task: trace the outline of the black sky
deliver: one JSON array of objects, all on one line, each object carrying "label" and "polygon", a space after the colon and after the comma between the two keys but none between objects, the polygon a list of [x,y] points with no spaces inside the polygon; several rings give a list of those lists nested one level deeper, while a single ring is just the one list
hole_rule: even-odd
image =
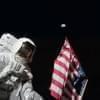
[{"label": "black sky", "polygon": [[[99,79],[99,71],[100,73],[99,66],[99,57],[100,45],[99,47],[100,40],[100,36],[99,32],[97,28],[99,24],[97,24],[97,8],[96,1],[87,1],[83,0],[79,1],[70,1],[66,2],[62,0],[63,1],[48,1],[44,0],[46,1],[20,2],[4,2],[2,6],[1,7],[0,21],[1,27],[0,25],[1,34],[4,32],[9,32],[13,34],[17,37],[26,36],[30,37],[35,42],[37,46],[37,50],[34,59],[32,71],[34,75],[34,82],[33,80],[34,88],[47,100],[51,100],[54,98],[50,97],[48,87],[49,89],[51,75],[51,71],[53,67],[53,62],[57,55],[63,43],[65,37],[66,35],[69,39],[84,68],[89,79],[87,90],[85,94],[84,100],[95,100],[92,98],[94,98],[98,97],[100,92]],[[61,23],[65,23],[67,26],[66,28],[62,28],[60,27]]]}]

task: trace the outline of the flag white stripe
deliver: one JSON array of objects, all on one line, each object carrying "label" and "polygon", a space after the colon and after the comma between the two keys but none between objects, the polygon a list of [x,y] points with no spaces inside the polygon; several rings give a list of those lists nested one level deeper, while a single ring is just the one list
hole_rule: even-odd
[{"label": "flag white stripe", "polygon": [[79,75],[78,71],[74,69],[73,74],[74,72],[75,76],[79,76]]},{"label": "flag white stripe", "polygon": [[50,89],[60,95],[62,94],[62,89],[57,86],[56,85],[52,83]]},{"label": "flag white stripe", "polygon": [[67,48],[70,48],[70,46],[69,42],[65,40],[64,42],[64,46]]},{"label": "flag white stripe", "polygon": [[59,57],[56,59],[66,65],[66,68],[69,68],[70,62],[69,64],[69,60],[68,62],[65,58],[61,57]]},{"label": "flag white stripe", "polygon": [[61,50],[61,54],[62,52],[69,60],[70,58],[70,52],[67,50]]},{"label": "flag white stripe", "polygon": [[61,66],[60,65],[55,63],[54,65],[54,69],[55,69],[63,74],[65,74],[66,70]]},{"label": "flag white stripe", "polygon": [[65,74],[66,79],[68,79],[68,70]]},{"label": "flag white stripe", "polygon": [[53,75],[53,79],[57,81],[61,84],[63,85],[64,83],[64,79],[62,78],[58,75],[54,73]]}]

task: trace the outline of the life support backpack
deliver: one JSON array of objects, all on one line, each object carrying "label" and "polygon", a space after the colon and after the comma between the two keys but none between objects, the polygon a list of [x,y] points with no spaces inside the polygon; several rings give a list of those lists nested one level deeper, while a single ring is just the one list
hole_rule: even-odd
[{"label": "life support backpack", "polygon": [[[17,40],[17,38],[12,35],[8,33],[5,33],[1,36],[0,41],[0,53],[5,53],[3,52],[11,53],[11,51],[12,47]],[[7,85],[3,82],[8,79],[7,78],[9,77],[8,75],[7,77],[3,79],[0,79],[0,100],[8,100],[10,92],[11,92],[12,88],[12,86],[8,85]],[[0,72],[4,69],[0,68]]]}]

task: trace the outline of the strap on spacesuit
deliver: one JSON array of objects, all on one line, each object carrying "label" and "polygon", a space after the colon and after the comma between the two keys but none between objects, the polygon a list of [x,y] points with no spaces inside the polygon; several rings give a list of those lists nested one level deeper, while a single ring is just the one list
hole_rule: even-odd
[{"label": "strap on spacesuit", "polygon": [[22,83],[19,83],[18,90],[16,94],[16,96],[19,96],[20,94],[20,92],[22,88]]}]

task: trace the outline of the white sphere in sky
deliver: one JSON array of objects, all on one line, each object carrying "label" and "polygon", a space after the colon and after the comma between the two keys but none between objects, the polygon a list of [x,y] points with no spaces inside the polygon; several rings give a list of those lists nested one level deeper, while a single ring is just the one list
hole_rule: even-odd
[{"label": "white sphere in sky", "polygon": [[66,27],[66,24],[61,24],[61,27],[64,28]]}]

